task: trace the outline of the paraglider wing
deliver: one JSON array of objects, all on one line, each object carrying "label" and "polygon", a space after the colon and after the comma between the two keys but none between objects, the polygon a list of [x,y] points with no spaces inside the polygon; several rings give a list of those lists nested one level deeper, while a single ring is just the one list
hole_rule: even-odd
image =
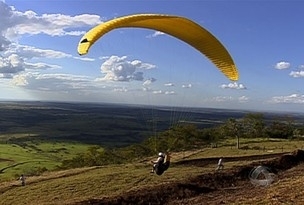
[{"label": "paraglider wing", "polygon": [[162,14],[136,14],[117,18],[103,23],[93,28],[83,36],[78,45],[78,53],[81,55],[87,54],[90,48],[100,37],[114,29],[126,27],[133,27],[157,30],[175,37],[187,43],[195,48],[203,54],[215,64],[219,70],[220,70],[231,80],[238,80],[238,71],[229,53],[217,38],[208,31],[196,23],[184,17]]}]

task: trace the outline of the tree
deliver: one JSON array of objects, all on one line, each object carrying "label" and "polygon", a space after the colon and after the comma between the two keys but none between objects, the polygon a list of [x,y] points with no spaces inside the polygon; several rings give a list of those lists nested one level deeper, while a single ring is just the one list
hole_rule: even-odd
[{"label": "tree", "polygon": [[245,115],[243,119],[242,120],[242,125],[244,133],[243,132],[244,137],[254,138],[259,137],[264,137],[265,135],[265,124],[263,118],[263,114],[257,113],[250,113],[246,115]]},{"label": "tree", "polygon": [[201,130],[200,129],[199,140],[202,142],[200,143],[208,144],[212,143],[216,143],[221,139],[225,138],[225,131],[224,126],[217,126],[219,127],[205,128]]},{"label": "tree", "polygon": [[237,143],[236,141],[236,146],[238,150],[240,147],[240,139],[239,141],[241,134],[242,136],[242,122],[241,120],[237,120],[233,118],[229,118],[224,125],[225,132],[227,136],[234,137],[236,137]]},{"label": "tree", "polygon": [[274,121],[273,121],[270,126],[267,127],[267,135],[271,138],[278,138],[287,139],[292,138],[293,134],[294,128],[292,125],[292,124],[281,121],[276,121],[278,120]]}]

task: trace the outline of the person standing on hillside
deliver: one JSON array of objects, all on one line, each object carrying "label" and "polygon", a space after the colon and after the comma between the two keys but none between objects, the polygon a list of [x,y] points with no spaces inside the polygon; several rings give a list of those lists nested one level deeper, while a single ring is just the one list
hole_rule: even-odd
[{"label": "person standing on hillside", "polygon": [[171,158],[169,153],[165,154],[161,152],[158,155],[158,157],[156,161],[152,161],[150,162],[154,165],[153,166],[151,173],[156,173],[157,175],[161,175],[169,168],[170,164],[170,160]]},{"label": "person standing on hillside", "polygon": [[223,159],[222,156],[219,160],[217,165],[218,165],[216,169],[216,171],[220,171],[218,170],[222,169],[220,170],[224,169]]},{"label": "person standing on hillside", "polygon": [[24,175],[22,174],[19,178],[20,182],[21,180],[21,185],[24,186],[25,186],[25,179],[26,179]]}]

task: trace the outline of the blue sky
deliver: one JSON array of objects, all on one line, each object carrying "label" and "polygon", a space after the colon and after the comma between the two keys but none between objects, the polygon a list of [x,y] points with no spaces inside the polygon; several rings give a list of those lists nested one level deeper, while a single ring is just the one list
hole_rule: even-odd
[{"label": "blue sky", "polygon": [[[169,105],[274,111],[287,111],[304,112],[304,34],[303,14],[304,2],[300,1],[203,1],[146,0],[128,1],[110,0],[106,1],[88,0],[56,0],[44,1],[0,0],[0,69],[1,93],[0,100],[36,100],[131,103],[154,105]],[[177,39],[153,30],[141,29],[118,29],[107,34],[93,45],[88,55],[80,57],[77,53],[78,42],[86,31],[103,22],[118,17],[135,13],[160,13],[184,16],[196,22],[214,34],[223,44],[231,54],[239,70],[240,79],[236,82],[229,81],[207,58],[185,43]],[[139,78],[117,80],[118,74],[114,70],[119,64],[122,68],[120,77],[133,75]]]}]

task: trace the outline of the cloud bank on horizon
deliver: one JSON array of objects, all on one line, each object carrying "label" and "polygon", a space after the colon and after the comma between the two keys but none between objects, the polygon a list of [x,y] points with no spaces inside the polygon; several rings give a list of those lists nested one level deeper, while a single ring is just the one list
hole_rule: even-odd
[{"label": "cloud bank on horizon", "polygon": [[[193,67],[198,67],[195,61],[179,63],[178,59],[187,55],[176,57],[177,53],[162,53],[162,47],[154,52],[165,58],[164,62],[150,56],[154,55],[139,55],[150,51],[140,50],[132,53],[136,46],[106,53],[106,47],[112,49],[112,44],[108,43],[105,47],[101,48],[102,52],[97,51],[100,47],[96,47],[96,55],[92,54],[87,57],[79,57],[76,53],[76,46],[82,35],[90,28],[103,22],[111,17],[103,17],[94,12],[84,11],[75,15],[63,9],[57,13],[47,13],[36,10],[24,9],[15,2],[10,4],[10,1],[0,1],[0,79],[2,86],[2,99],[21,100],[47,100],[97,102],[126,102],[147,103],[147,99],[140,97],[133,99],[137,96],[154,96],[154,101],[161,105],[173,101],[178,102],[190,100],[184,103],[189,106],[230,108],[257,109],[295,110],[304,105],[303,94],[304,62],[293,59],[298,65],[290,60],[265,61],[263,68],[265,74],[259,71],[260,79],[251,69],[250,62],[237,62],[239,57],[235,58],[239,69],[241,82],[230,82],[222,76],[212,73],[210,64],[204,65],[204,71],[211,73],[207,78],[197,72],[186,78],[184,72]],[[149,48],[157,44],[153,39],[157,38],[164,47],[169,40],[168,46],[176,42],[160,31],[148,31],[128,34],[128,31],[123,30],[112,35],[122,37],[126,43],[131,42],[135,35],[144,42],[148,42]],[[233,46],[232,57],[238,56],[237,46]],[[169,66],[178,67],[169,73],[163,69]],[[280,78],[292,83],[286,85],[275,80]],[[140,45],[139,41],[134,41],[134,45]],[[282,56],[276,56],[272,59],[282,58]],[[147,47],[138,47],[142,49]]]}]

